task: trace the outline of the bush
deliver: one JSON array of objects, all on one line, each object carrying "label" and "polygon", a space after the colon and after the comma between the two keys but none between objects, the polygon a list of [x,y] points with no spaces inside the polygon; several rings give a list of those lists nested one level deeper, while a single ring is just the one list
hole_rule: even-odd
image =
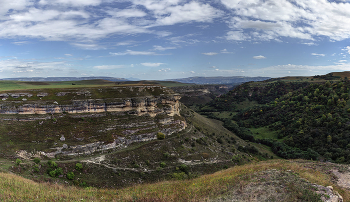
[{"label": "bush", "polygon": [[165,139],[165,134],[160,132],[157,133],[157,138],[158,140],[162,140]]},{"label": "bush", "polygon": [[180,165],[179,169],[185,173],[188,174],[189,173],[187,165],[183,164],[181,165]]},{"label": "bush", "polygon": [[73,172],[68,172],[66,176],[68,180],[73,180],[75,176]]},{"label": "bush", "polygon": [[36,158],[38,157],[34,158],[34,160],[33,161],[37,164],[41,163],[40,162],[40,158]]},{"label": "bush", "polygon": [[50,167],[53,168],[57,168],[57,163],[51,160],[50,160],[47,162]]},{"label": "bush", "polygon": [[170,156],[171,155],[167,152],[165,153],[163,153],[163,155],[165,158],[169,158]]},{"label": "bush", "polygon": [[75,169],[79,171],[82,171],[83,167],[84,166],[80,163],[76,163]]},{"label": "bush", "polygon": [[17,165],[21,165],[19,164],[22,163],[22,161],[21,160],[17,158],[15,162],[16,162]]},{"label": "bush", "polygon": [[54,170],[50,169],[48,169],[48,172],[49,176],[53,177],[57,177],[63,174],[63,172],[62,168],[58,168]]},{"label": "bush", "polygon": [[39,166],[38,165],[34,165],[33,167],[33,171],[37,173],[39,173],[40,169],[39,171]]},{"label": "bush", "polygon": [[161,169],[162,168],[166,167],[166,163],[165,162],[161,162],[160,165]]},{"label": "bush", "polygon": [[56,170],[52,170],[49,172],[49,176],[54,177],[56,177]]},{"label": "bush", "polygon": [[188,179],[188,175],[186,173],[182,172],[178,173],[173,173],[172,172],[171,177],[175,179],[180,180]]}]

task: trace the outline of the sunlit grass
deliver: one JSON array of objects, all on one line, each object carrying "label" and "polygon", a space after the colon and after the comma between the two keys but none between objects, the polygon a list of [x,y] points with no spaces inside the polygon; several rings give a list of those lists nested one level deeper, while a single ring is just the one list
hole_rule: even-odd
[{"label": "sunlit grass", "polygon": [[167,181],[151,184],[144,184],[122,189],[115,190],[109,189],[85,188],[68,187],[61,185],[42,183],[37,183],[12,174],[4,173],[0,173],[0,199],[3,201],[202,201],[222,195],[229,191],[247,183],[242,176],[250,175],[257,172],[273,169],[284,171],[290,170],[308,181],[325,186],[331,185],[344,197],[344,201],[349,201],[349,191],[341,188],[333,184],[329,175],[314,169],[305,167],[300,163],[294,161],[278,160],[272,160],[230,168],[210,175],[204,175],[196,179],[180,181]]}]

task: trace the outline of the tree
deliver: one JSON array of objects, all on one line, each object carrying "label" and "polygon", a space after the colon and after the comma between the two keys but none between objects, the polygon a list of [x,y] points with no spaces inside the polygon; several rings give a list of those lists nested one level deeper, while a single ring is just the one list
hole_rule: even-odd
[{"label": "tree", "polygon": [[332,142],[332,137],[333,136],[329,135],[327,137],[327,142],[330,143]]}]

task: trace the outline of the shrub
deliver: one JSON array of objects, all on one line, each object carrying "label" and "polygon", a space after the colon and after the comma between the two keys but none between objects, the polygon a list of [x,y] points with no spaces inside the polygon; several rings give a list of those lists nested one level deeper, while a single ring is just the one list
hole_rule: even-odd
[{"label": "shrub", "polygon": [[62,168],[58,168],[54,171],[56,171],[56,176],[62,175],[63,173],[63,172]]},{"label": "shrub", "polygon": [[56,170],[52,170],[49,172],[49,176],[54,177],[56,177]]},{"label": "shrub", "polygon": [[86,182],[82,182],[78,185],[82,187],[87,187],[87,183]]},{"label": "shrub", "polygon": [[163,155],[165,158],[169,158],[170,156],[171,155],[167,152],[165,153],[163,153]]},{"label": "shrub", "polygon": [[181,165],[180,165],[179,169],[185,173],[188,174],[188,166],[184,164],[183,164]]},{"label": "shrub", "polygon": [[34,158],[34,160],[33,161],[37,164],[41,163],[40,162],[40,158],[36,158],[38,157]]},{"label": "shrub", "polygon": [[161,162],[160,165],[161,169],[162,168],[166,167],[166,163],[165,162]]},{"label": "shrub", "polygon": [[80,163],[76,163],[75,169],[79,171],[82,171],[83,167],[84,166]]},{"label": "shrub", "polygon": [[39,173],[40,169],[39,171],[39,166],[38,165],[34,165],[33,167],[33,171],[37,173]]},{"label": "shrub", "polygon": [[15,162],[16,162],[17,165],[21,165],[19,164],[22,163],[22,161],[21,160],[17,158]]},{"label": "shrub", "polygon": [[217,138],[217,142],[221,144],[223,144],[223,140],[221,138]]},{"label": "shrub", "polygon": [[66,176],[68,180],[73,180],[75,176],[73,172],[68,172]]},{"label": "shrub", "polygon": [[51,160],[50,160],[47,162],[50,167],[53,168],[57,168],[57,163]]},{"label": "shrub", "polygon": [[158,140],[162,140],[165,139],[165,134],[160,132],[157,133],[157,138]]},{"label": "shrub", "polygon": [[182,172],[178,173],[173,173],[172,172],[171,177],[175,179],[180,180],[188,179],[188,175],[186,173]]},{"label": "shrub", "polygon": [[54,170],[52,169],[48,169],[48,172],[49,176],[54,177],[58,177],[58,176],[63,174],[63,172],[62,168],[58,168]]}]

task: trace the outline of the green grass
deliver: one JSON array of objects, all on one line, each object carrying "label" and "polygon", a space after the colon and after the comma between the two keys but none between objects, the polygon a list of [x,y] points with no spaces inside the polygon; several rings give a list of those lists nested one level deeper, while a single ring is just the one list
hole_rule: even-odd
[{"label": "green grass", "polygon": [[257,143],[254,143],[250,142],[250,144],[254,145],[260,152],[264,154],[268,154],[268,155],[273,157],[275,159],[281,159],[280,157],[273,153],[271,147],[261,144]]},{"label": "green grass", "polygon": [[[309,183],[299,178],[303,178],[311,182],[325,186],[330,185],[343,196],[344,201],[349,201],[350,191],[333,184],[331,176],[321,169],[326,164],[322,163],[314,163],[306,161],[301,161],[273,160],[233,167],[216,173],[189,180],[177,181],[167,181],[150,184],[143,184],[121,189],[111,189],[81,188],[45,183],[37,183],[12,174],[4,173],[0,173],[0,200],[5,201],[171,201],[206,201],[210,199],[222,198],[231,193],[238,192],[243,196],[257,190],[245,190],[250,187],[254,188],[251,183],[259,183],[267,177],[275,179],[281,179],[278,181],[274,180],[272,186],[280,191],[282,195],[288,194],[289,198],[288,201],[295,201],[307,198],[317,201],[317,196],[309,193],[314,192]],[[279,183],[286,185],[284,189],[279,189]],[[292,170],[292,174],[288,174],[288,170]],[[271,176],[271,169],[277,169],[273,171]],[[265,173],[270,173],[268,177]]]},{"label": "green grass", "polygon": [[252,101],[246,100],[244,101],[239,103],[235,105],[237,108],[237,110],[241,110],[252,107],[256,106],[260,106],[259,105],[257,101]]},{"label": "green grass", "polygon": [[253,134],[255,138],[262,139],[268,138],[269,139],[276,139],[277,141],[278,132],[276,131],[271,131],[269,128],[265,127],[262,127],[258,128],[249,128]]},{"label": "green grass", "polygon": [[59,88],[57,89],[82,88],[88,88],[86,87],[92,88],[96,87],[125,86],[143,86],[152,85],[170,87],[187,86],[193,84],[186,84],[177,82],[167,81],[136,81],[118,82],[114,82],[103,80],[96,79],[96,80],[69,81],[51,82],[40,82],[18,81],[14,81],[10,80],[0,81],[0,91],[24,90],[45,89],[52,89]]},{"label": "green grass", "polygon": [[[2,91],[19,90],[38,89],[42,89],[61,88],[59,89],[68,88],[76,88],[93,87],[112,86],[117,85],[113,82],[101,80],[87,80],[85,81],[73,81],[53,82],[35,82],[15,81],[0,81],[0,92]],[[76,85],[71,85],[74,83]]]},{"label": "green grass", "polygon": [[226,118],[231,119],[232,119],[233,116],[237,114],[237,112],[234,112],[225,111],[221,112],[213,112],[213,115],[216,115],[214,116],[222,119],[228,119]]}]

